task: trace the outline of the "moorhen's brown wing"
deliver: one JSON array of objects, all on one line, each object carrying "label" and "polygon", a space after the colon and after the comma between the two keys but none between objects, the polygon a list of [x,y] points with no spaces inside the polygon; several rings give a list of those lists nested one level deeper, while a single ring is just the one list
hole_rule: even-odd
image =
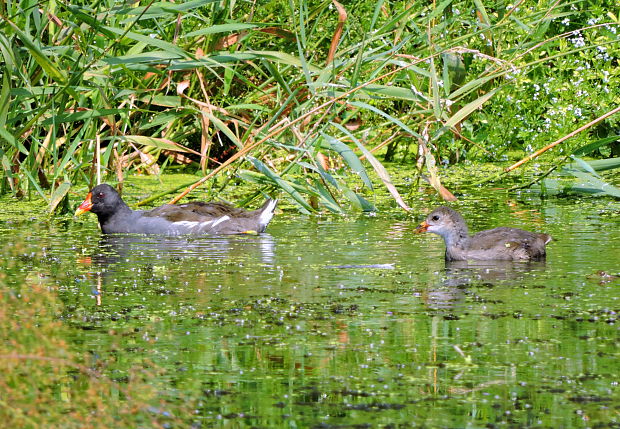
[{"label": "moorhen's brown wing", "polygon": [[467,249],[468,256],[473,259],[496,259],[500,260],[509,259],[538,259],[545,256],[545,245],[551,238],[546,234],[539,234],[515,228],[505,227],[499,227],[490,230],[486,230],[475,234],[469,239]]}]

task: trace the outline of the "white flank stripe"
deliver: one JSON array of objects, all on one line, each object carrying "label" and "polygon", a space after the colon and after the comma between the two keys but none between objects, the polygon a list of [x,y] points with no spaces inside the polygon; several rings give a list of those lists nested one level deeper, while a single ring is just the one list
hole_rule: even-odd
[{"label": "white flank stripe", "polygon": [[193,221],[179,221],[173,223],[178,226],[183,226],[191,228],[193,228],[199,224],[199,222]]},{"label": "white flank stripe", "polygon": [[225,215],[214,221],[211,221],[209,222],[213,222],[212,228],[214,228],[219,224],[230,219],[230,217],[226,215]]}]

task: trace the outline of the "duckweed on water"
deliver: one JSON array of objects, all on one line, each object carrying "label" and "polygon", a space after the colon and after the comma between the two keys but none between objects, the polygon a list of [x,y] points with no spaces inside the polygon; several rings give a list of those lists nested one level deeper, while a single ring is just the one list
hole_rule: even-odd
[{"label": "duckweed on water", "polygon": [[[549,232],[556,240],[549,245],[547,262],[447,264],[443,261],[443,243],[435,237],[413,236],[418,219],[405,220],[386,214],[374,217],[312,219],[283,214],[275,218],[267,233],[261,236],[186,238],[127,236],[102,238],[92,222],[42,225],[35,223],[0,228],[6,243],[2,284],[2,386],[18,393],[1,410],[16,426],[62,426],[70,420],[87,425],[96,418],[115,426],[244,427],[462,427],[466,426],[569,427],[618,425],[618,301],[617,256],[620,241],[616,203],[578,205],[573,201],[544,201],[523,193],[507,204],[499,195],[463,195],[457,204],[476,231],[502,224]],[[39,358],[5,358],[13,353]]]}]

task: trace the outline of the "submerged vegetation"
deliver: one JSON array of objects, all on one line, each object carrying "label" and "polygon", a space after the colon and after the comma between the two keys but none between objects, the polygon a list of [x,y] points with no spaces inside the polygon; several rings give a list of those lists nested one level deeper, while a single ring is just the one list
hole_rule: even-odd
[{"label": "submerged vegetation", "polygon": [[318,3],[274,1],[260,3],[197,0],[175,3],[149,1],[131,4],[100,0],[77,2],[7,2],[0,6],[0,107],[2,191],[18,195],[35,192],[50,203],[50,210],[65,202],[72,185],[94,184],[98,167],[105,180],[121,182],[127,173],[159,174],[178,165],[203,172],[198,185],[222,175],[224,185],[241,180],[258,184],[258,191],[284,190],[303,213],[323,208],[336,212],[347,211],[349,204],[367,211],[374,207],[364,198],[375,186],[367,171],[372,169],[402,207],[406,207],[382,162],[394,160],[416,163],[418,172],[447,199],[452,195],[441,187],[438,166],[463,161],[506,160],[507,152],[517,150],[525,155],[610,112],[609,118],[585,129],[555,153],[568,154],[591,143],[596,156],[618,156],[618,88],[620,47],[618,40],[620,10],[615,1],[543,2],[536,5],[451,1],[437,3],[384,1],[353,4],[324,1]]},{"label": "submerged vegetation", "polygon": [[[69,327],[58,319],[64,307],[56,294],[57,290],[48,283],[50,278],[60,279],[64,275],[54,271],[55,261],[44,253],[28,252],[28,246],[18,245],[1,249],[3,256],[0,277],[0,381],[0,388],[3,393],[0,403],[0,417],[6,427],[40,428],[129,427],[181,427],[181,416],[189,413],[189,403],[183,404],[162,397],[149,381],[162,370],[146,360],[126,372],[119,381],[111,378],[106,367],[114,364],[113,360],[104,361],[86,352],[76,351],[67,339],[70,335]],[[19,266],[24,258],[45,262],[52,270],[38,266],[27,274],[19,274]],[[108,334],[113,337],[117,334],[112,331]]]}]

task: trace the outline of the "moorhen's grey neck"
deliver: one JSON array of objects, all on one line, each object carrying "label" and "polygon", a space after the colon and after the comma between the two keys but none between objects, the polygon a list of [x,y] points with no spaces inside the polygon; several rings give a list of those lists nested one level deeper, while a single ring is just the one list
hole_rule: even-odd
[{"label": "moorhen's grey neck", "polygon": [[515,228],[501,227],[479,232],[472,236],[468,235],[468,229],[464,219],[458,212],[448,207],[443,206],[436,209],[427,216],[426,220],[419,225],[415,232],[429,232],[437,234],[443,238],[446,245],[445,259],[449,261],[468,260],[530,260],[543,259],[546,254],[545,246],[551,239],[550,235],[542,233],[535,233]]},{"label": "moorhen's grey neck", "polygon": [[76,211],[75,216],[90,211],[96,214],[103,233],[127,233],[179,235],[260,233],[264,231],[273,216],[277,201],[268,199],[260,209],[253,211],[248,211],[221,203],[192,202],[178,205],[164,205],[148,211],[135,211],[128,207],[114,188],[106,184],[102,184],[93,188]]}]

